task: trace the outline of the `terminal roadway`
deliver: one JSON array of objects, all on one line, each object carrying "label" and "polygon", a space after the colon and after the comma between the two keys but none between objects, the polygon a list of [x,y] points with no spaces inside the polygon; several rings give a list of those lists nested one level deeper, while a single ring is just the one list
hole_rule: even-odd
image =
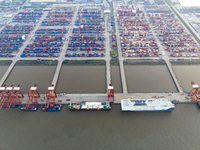
[{"label": "terminal roadway", "polygon": [[110,68],[111,70],[110,65],[110,59],[111,61],[110,56],[110,41],[109,34],[107,30],[108,25],[107,27],[108,21],[108,17],[106,14],[105,19],[105,42],[106,56],[105,55],[106,63],[106,78],[107,88],[108,86],[111,82],[111,72]]},{"label": "terminal roadway", "polygon": [[114,13],[115,21],[116,37],[118,50],[119,66],[120,68],[121,78],[123,93],[126,94],[128,93],[127,88],[125,73],[124,69],[123,60],[124,62],[121,51],[121,46],[120,42],[121,44],[120,38],[118,25],[117,20],[116,13],[117,15],[116,8],[115,2],[113,8]]}]

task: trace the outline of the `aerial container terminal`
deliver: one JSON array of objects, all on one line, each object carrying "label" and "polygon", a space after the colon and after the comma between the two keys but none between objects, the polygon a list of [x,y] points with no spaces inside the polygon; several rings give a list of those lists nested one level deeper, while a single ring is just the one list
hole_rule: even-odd
[{"label": "aerial container terminal", "polygon": [[[195,36],[190,33],[176,13],[181,13],[175,9],[173,12],[165,2],[162,6],[155,4],[149,5],[126,4],[122,4],[107,2],[100,4],[96,0],[93,4],[86,5],[82,4],[51,5],[52,7],[37,8],[33,7],[14,10],[10,9],[11,16],[7,18],[1,26],[0,31],[0,54],[1,64],[6,64],[2,61],[9,61],[0,81],[0,108],[4,107],[7,109],[16,107],[20,105],[22,111],[36,111],[42,105],[42,111],[61,111],[62,105],[67,104],[70,109],[81,110],[110,110],[113,104],[121,104],[123,111],[126,104],[131,111],[137,104],[137,108],[143,108],[144,111],[159,107],[171,106],[170,112],[174,108],[173,99],[182,102],[195,102],[199,100],[199,88],[192,82],[193,90],[188,94],[188,89],[182,86],[182,82],[174,68],[177,63],[182,63],[181,60],[190,61],[197,60],[200,55],[198,42]],[[89,91],[81,94],[77,89],[77,93],[67,93],[58,91],[57,87],[65,82],[65,80],[58,82],[65,63],[73,66],[80,65],[93,65],[97,68],[101,65],[105,67],[105,81],[102,82],[105,89],[103,93],[93,93]],[[47,76],[53,76],[41,93],[39,89],[42,85],[30,75],[26,75],[27,81],[34,80],[29,87],[24,90],[25,83],[17,83],[17,79],[21,74],[16,72],[19,61],[22,65],[32,65],[32,67],[43,65],[47,67],[55,66],[54,72],[49,74],[44,75],[42,80],[46,80]],[[142,65],[149,69],[149,64],[155,68],[161,64],[169,76],[165,78],[160,75],[158,69],[154,70],[155,74],[150,74],[147,68],[147,73],[140,74],[141,80],[138,78],[133,79],[136,75],[128,75],[128,66],[135,66],[143,68]],[[148,92],[142,90],[134,91],[134,88],[145,88],[148,83],[151,87]],[[78,86],[81,75],[71,74],[78,80],[73,84]],[[160,77],[154,82],[149,82],[151,76]],[[165,85],[166,78],[170,78],[171,86]],[[100,85],[88,83],[88,87],[94,88]],[[118,82],[116,85],[115,74],[118,74]],[[163,91],[159,92],[160,87],[167,87]],[[116,87],[114,94],[114,87],[118,86],[122,89],[118,91]],[[112,71],[115,66],[118,70],[118,73]],[[46,69],[36,72],[39,74]],[[16,75],[16,80],[11,77]],[[13,86],[16,82],[19,86]],[[149,75],[146,79],[144,74]],[[97,63],[101,64],[98,67]],[[154,91],[153,87],[156,87]]]}]

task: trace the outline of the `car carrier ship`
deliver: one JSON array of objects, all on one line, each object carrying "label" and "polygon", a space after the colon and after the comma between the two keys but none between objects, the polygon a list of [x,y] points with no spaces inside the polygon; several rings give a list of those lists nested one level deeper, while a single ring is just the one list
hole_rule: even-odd
[{"label": "car carrier ship", "polygon": [[121,100],[121,109],[122,111],[126,111],[143,112],[148,112],[165,111],[173,111],[175,107],[174,104],[173,104],[167,99],[154,99],[156,100],[150,99],[145,100],[133,99],[125,99]]},{"label": "car carrier ship", "polygon": [[77,103],[70,103],[68,107],[70,110],[109,110],[111,109],[110,104],[109,102],[103,102],[105,103],[99,102],[86,102],[84,101],[80,103],[79,102]]}]

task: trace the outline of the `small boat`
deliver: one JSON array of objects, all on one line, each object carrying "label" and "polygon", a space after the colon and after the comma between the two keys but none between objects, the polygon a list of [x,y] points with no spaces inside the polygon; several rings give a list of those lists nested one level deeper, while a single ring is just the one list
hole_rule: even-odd
[{"label": "small boat", "polygon": [[45,105],[43,105],[42,111],[60,111],[62,107],[62,104],[49,104],[48,108],[45,108]]},{"label": "small boat", "polygon": [[39,106],[38,104],[30,104],[28,108],[27,109],[25,103],[23,106],[22,104],[21,111],[37,111]]},{"label": "small boat", "polygon": [[200,102],[197,102],[197,105],[199,109],[200,107]]},{"label": "small boat", "polygon": [[109,102],[103,102],[105,103],[99,102],[86,102],[84,101],[80,103],[70,103],[68,107],[70,110],[109,110],[111,109],[110,104]]}]

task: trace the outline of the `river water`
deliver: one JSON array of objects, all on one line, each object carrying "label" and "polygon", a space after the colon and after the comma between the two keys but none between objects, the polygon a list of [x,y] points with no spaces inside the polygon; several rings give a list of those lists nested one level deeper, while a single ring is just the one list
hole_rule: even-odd
[{"label": "river water", "polygon": [[63,65],[60,74],[57,85],[56,90],[59,93],[106,93],[106,81],[105,66],[92,66],[80,65],[82,66],[74,65]]},{"label": "river water", "polygon": [[125,69],[126,81],[129,93],[151,93],[170,92],[177,92],[177,90],[166,66],[164,65],[157,65],[153,66],[149,65],[143,65],[139,66],[133,65],[125,65],[124,67]]},{"label": "river water", "polygon": [[119,66],[111,66],[111,82],[114,87],[115,93],[122,93],[122,87],[120,75],[120,71]]},{"label": "river water", "polygon": [[18,108],[7,110],[4,109],[0,110],[0,150],[59,150],[67,149],[68,150],[74,150],[78,149],[85,150],[150,150],[199,150],[200,148],[199,138],[200,132],[200,111],[195,104],[178,104],[173,112],[150,112],[152,113],[145,112],[141,113],[127,112],[121,112],[120,105],[112,106],[112,111],[86,111],[82,112],[70,111],[64,105],[61,112],[42,112],[40,106],[38,112],[23,112]]},{"label": "river water", "polygon": [[[63,65],[59,76],[56,88],[56,93],[106,93],[106,75],[105,66],[97,66],[79,65],[81,66],[75,65]],[[131,66],[125,64],[125,72],[127,85],[129,93],[142,93],[173,92],[177,92],[176,88],[169,73],[165,65],[156,66],[147,65],[149,66],[142,65],[140,66],[133,65]],[[13,85],[17,86],[19,84],[21,85],[21,89],[23,93],[27,93],[32,85],[37,84],[38,86],[39,93],[46,93],[48,87],[51,83],[53,79],[54,73],[56,69],[56,66],[22,66],[18,65],[14,67],[14,68],[5,83],[8,86]],[[117,94],[122,92],[121,80],[120,75],[119,66],[111,66],[111,82],[113,85]],[[2,66],[2,72],[2,76],[8,66]],[[186,73],[179,75],[184,77],[186,75]],[[186,69],[180,69],[185,71]]]},{"label": "river water", "polygon": [[195,82],[196,84],[200,85],[200,65],[176,65],[172,66],[172,67],[176,75],[178,80],[179,80],[180,84],[182,87],[184,91],[188,92],[192,89],[191,82]]},{"label": "river water", "polygon": [[0,66],[0,79],[1,79],[8,68],[10,66]]},{"label": "river water", "polygon": [[27,93],[30,89],[31,86],[34,86],[34,84],[37,84],[39,93],[46,93],[48,86],[50,86],[52,82],[55,70],[56,70],[56,66],[22,66],[16,65],[18,66],[15,66],[11,73],[8,77],[4,84],[8,86],[12,85],[16,86],[19,84],[21,85],[21,89],[22,93],[27,94]]}]

